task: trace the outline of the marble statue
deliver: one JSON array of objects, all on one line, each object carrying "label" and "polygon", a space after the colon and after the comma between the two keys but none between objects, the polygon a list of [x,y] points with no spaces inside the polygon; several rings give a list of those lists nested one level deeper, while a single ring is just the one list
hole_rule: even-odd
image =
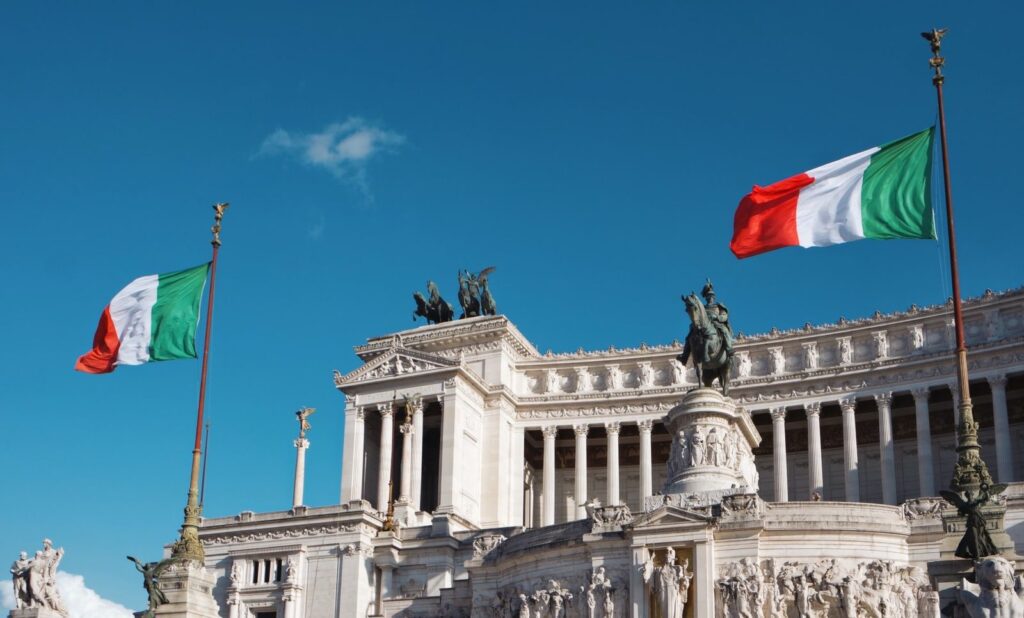
[{"label": "marble statue", "polygon": [[1024,618],[1024,578],[1015,575],[1014,564],[1007,559],[997,556],[991,556],[977,562],[975,566],[976,585],[964,579],[957,593],[958,599],[969,618]]},{"label": "marble statue", "polygon": [[667,550],[664,564],[657,567],[651,559],[640,567],[644,582],[650,586],[660,615],[664,618],[683,618],[688,595],[689,588],[693,573],[688,571],[688,560],[684,560],[682,566],[677,563],[675,552],[670,546]]},{"label": "marble statue", "polygon": [[576,392],[585,393],[592,391],[592,377],[588,369],[584,367],[576,369]]},{"label": "marble statue", "polygon": [[546,373],[546,393],[557,393],[560,389],[560,377],[556,370],[550,368]]},{"label": "marble statue", "polygon": [[232,564],[229,577],[230,581],[233,586],[239,586],[242,582],[242,564],[236,560]]},{"label": "marble statue", "polygon": [[745,378],[750,377],[752,370],[752,362],[748,352],[743,351],[736,354],[736,358],[738,359],[737,374],[739,378]]},{"label": "marble statue", "polygon": [[739,450],[738,443],[739,439],[735,429],[726,432],[724,444],[725,458],[725,466],[734,470],[738,470],[739,462]]},{"label": "marble statue", "polygon": [[706,439],[706,448],[708,455],[708,464],[716,466],[724,466],[726,461],[724,443],[724,439],[720,437],[719,432],[717,428],[712,428],[709,432]]},{"label": "marble statue", "polygon": [[285,566],[285,581],[288,583],[295,583],[297,579],[298,566],[293,557],[289,556],[286,561]]},{"label": "marble statue", "polygon": [[622,373],[618,366],[612,366],[608,368],[607,375],[607,390],[618,390],[622,388]]},{"label": "marble statue", "polygon": [[131,556],[127,556],[127,559],[134,563],[135,567],[143,577],[143,585],[148,597],[148,609],[140,615],[140,618],[152,618],[157,607],[167,603],[167,599],[163,592],[159,587],[159,576],[166,568],[175,562],[170,559],[155,562],[143,563]]},{"label": "marble statue", "polygon": [[527,595],[523,593],[518,594],[519,603],[518,618],[531,618],[530,605]]},{"label": "marble statue", "polygon": [[685,377],[686,371],[684,365],[676,360],[670,363],[672,374],[672,378],[673,384],[681,384],[685,383]]},{"label": "marble statue", "polygon": [[925,344],[925,339],[923,326],[916,325],[911,328],[911,348],[914,350],[919,350],[923,348]]},{"label": "marble statue", "polygon": [[433,281],[427,281],[428,298],[425,298],[419,291],[412,293],[417,306],[413,313],[414,322],[418,316],[426,318],[428,324],[438,324],[452,320],[454,315],[454,308],[442,298],[436,285]]},{"label": "marble statue", "polygon": [[771,372],[772,375],[782,375],[785,371],[785,357],[781,347],[770,348]]},{"label": "marble statue", "polygon": [[42,550],[36,551],[33,558],[29,559],[27,552],[22,551],[11,567],[15,607],[19,609],[24,608],[46,608],[65,616],[68,615],[56,586],[56,572],[64,553],[63,549],[54,549],[50,539],[44,539]]},{"label": "marble statue", "polygon": [[853,352],[850,340],[847,336],[839,339],[839,355],[841,364],[850,364],[853,359]]},{"label": "marble statue", "polygon": [[818,352],[817,347],[813,342],[804,345],[803,352],[804,350],[804,368],[808,370],[813,370],[818,368]]},{"label": "marble statue", "polygon": [[730,371],[734,354],[732,341],[733,337],[727,309],[715,300],[715,294],[709,279],[702,291],[706,303],[702,303],[695,294],[683,295],[682,299],[691,322],[682,353],[677,358],[684,366],[692,357],[698,383],[706,387],[711,387],[717,377],[724,395],[728,395]]},{"label": "marble statue", "polygon": [[651,363],[640,363],[638,367],[638,386],[642,388],[647,388],[653,386],[654,382],[654,372],[650,364]]},{"label": "marble statue", "polygon": [[693,431],[689,440],[689,462],[691,466],[695,466],[704,465],[706,452],[705,438],[702,429],[698,426]]}]

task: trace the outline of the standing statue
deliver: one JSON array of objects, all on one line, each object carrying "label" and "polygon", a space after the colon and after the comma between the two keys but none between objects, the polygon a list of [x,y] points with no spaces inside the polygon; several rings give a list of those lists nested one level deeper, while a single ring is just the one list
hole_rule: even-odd
[{"label": "standing statue", "polygon": [[481,290],[480,301],[480,306],[481,314],[487,316],[493,316],[497,315],[497,305],[489,289],[488,282],[488,275],[496,269],[493,267],[488,267],[482,271],[478,276]]},{"label": "standing statue", "polygon": [[990,486],[983,482],[978,491],[965,490],[962,498],[959,493],[943,490],[939,492],[941,496],[956,507],[960,515],[965,516],[965,533],[955,552],[956,556],[977,562],[982,558],[999,553],[988,532],[984,516],[981,512],[981,507],[988,503],[992,497],[1001,493],[1006,489],[1007,484],[995,484]]},{"label": "standing statue", "polygon": [[428,298],[425,298],[419,291],[412,293],[417,306],[413,313],[413,322],[418,317],[425,317],[428,324],[437,324],[453,320],[454,312],[453,307],[442,298],[436,285],[433,281],[428,281],[427,286]]},{"label": "standing statue", "polygon": [[458,296],[460,305],[463,309],[459,319],[462,319],[480,316],[480,305],[478,297],[478,290],[479,286],[476,276],[471,273],[467,270],[458,271],[459,292]]},{"label": "standing statue", "polygon": [[155,609],[159,606],[167,603],[167,599],[163,592],[159,587],[159,575],[174,562],[170,559],[155,562],[143,563],[131,556],[127,556],[127,559],[133,562],[136,568],[143,576],[144,581],[143,584],[148,596],[148,609],[140,615],[140,618],[153,618]]},{"label": "standing statue", "polygon": [[316,409],[307,407],[296,412],[296,416],[300,426],[299,438],[301,439],[305,438],[306,432],[310,430],[311,426],[307,419],[316,411]]},{"label": "standing statue", "polygon": [[684,345],[683,352],[677,358],[684,367],[692,355],[697,381],[705,387],[711,387],[716,377],[724,393],[728,396],[729,374],[734,354],[732,329],[729,323],[728,312],[725,306],[717,302],[713,288],[709,279],[701,292],[707,304],[702,303],[694,293],[682,296],[691,324]]},{"label": "standing statue", "polygon": [[10,569],[12,575],[12,579],[15,607],[17,609],[25,608],[29,605],[31,598],[29,594],[29,583],[28,579],[31,562],[28,558],[27,552],[21,551],[18,559],[13,562]]},{"label": "standing statue", "polygon": [[677,563],[674,549],[669,546],[664,564],[656,567],[651,559],[640,567],[644,582],[650,584],[659,613],[664,618],[683,618],[687,601],[689,588],[693,573],[688,571],[688,560],[684,560],[681,566]]}]

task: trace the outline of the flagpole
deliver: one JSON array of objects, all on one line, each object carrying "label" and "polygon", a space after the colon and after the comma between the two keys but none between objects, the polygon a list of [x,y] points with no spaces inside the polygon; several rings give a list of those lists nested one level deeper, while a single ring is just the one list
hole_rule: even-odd
[{"label": "flagpole", "polygon": [[932,54],[930,64],[934,71],[932,82],[936,89],[943,170],[948,242],[955,326],[956,362],[960,419],[957,428],[957,460],[950,486],[954,491],[963,492],[970,491],[975,494],[980,491],[985,491],[993,483],[986,465],[980,454],[980,447],[977,440],[977,424],[974,420],[969,385],[967,350],[965,340],[954,223],[943,94],[944,76],[941,71],[945,60],[941,55],[941,41],[948,29],[942,28],[923,33],[923,37],[930,42]]},{"label": "flagpole", "polygon": [[213,248],[210,270],[210,289],[208,297],[206,322],[205,327],[197,417],[189,488],[187,502],[184,512],[184,519],[179,540],[172,546],[172,559],[183,562],[190,561],[202,564],[205,558],[203,547],[198,536],[198,530],[201,514],[201,507],[199,503],[199,482],[204,409],[211,329],[213,316],[216,270],[219,250],[221,243],[220,238],[221,224],[224,213],[228,207],[228,203],[218,203],[213,206],[215,213],[215,222],[211,229],[213,236],[211,243]]}]

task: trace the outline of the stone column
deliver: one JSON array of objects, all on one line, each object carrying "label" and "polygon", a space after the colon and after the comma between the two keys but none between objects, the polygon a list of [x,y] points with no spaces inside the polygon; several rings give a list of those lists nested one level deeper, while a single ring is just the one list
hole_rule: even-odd
[{"label": "stone column", "polygon": [[299,437],[293,443],[297,450],[296,463],[293,490],[293,509],[303,504],[304,485],[305,459],[305,453],[310,443],[307,439]]},{"label": "stone column", "polygon": [[411,483],[410,504],[414,512],[420,511],[421,507],[422,475],[423,449],[423,426],[424,408],[422,400],[418,397],[410,401],[412,416],[413,433],[412,442],[412,464]]},{"label": "stone column", "polygon": [[341,502],[344,503],[355,500],[361,500],[363,495],[364,453],[365,412],[363,406],[358,406],[352,411],[346,413],[346,423],[345,428],[343,460]]},{"label": "stone column", "polygon": [[804,407],[807,420],[808,434],[809,493],[808,497],[811,498],[817,492],[819,496],[823,497],[823,470],[820,427],[820,402],[811,402]]},{"label": "stone column", "polygon": [[414,427],[411,422],[407,421],[400,426],[400,431],[403,435],[400,488],[398,501],[404,504],[408,504],[411,500],[412,470],[412,445],[414,433]]},{"label": "stone column", "polygon": [[639,458],[640,456],[640,499],[641,509],[646,497],[653,495],[652,456],[652,438],[653,420],[643,420],[638,422],[640,441]]},{"label": "stone column", "polygon": [[621,503],[619,492],[619,434],[621,426],[619,422],[611,422],[606,423],[607,445],[607,475],[608,479],[607,494],[607,505],[617,505]]},{"label": "stone column", "polygon": [[917,441],[917,456],[919,480],[919,491],[921,496],[935,496],[934,466],[932,455],[932,441],[930,429],[929,407],[928,402],[930,390],[926,387],[914,389],[911,393],[914,397]]},{"label": "stone column", "polygon": [[380,565],[381,573],[381,578],[380,601],[378,605],[378,615],[384,615],[383,606],[383,602],[393,596],[393,566]]},{"label": "stone column", "polygon": [[694,616],[709,617],[715,615],[715,575],[716,569],[715,565],[714,546],[711,542],[699,541],[694,544],[694,564],[690,566],[694,574],[691,584],[694,589]]},{"label": "stone column", "polygon": [[587,424],[578,424],[573,426],[575,434],[575,479],[576,517],[580,519],[586,518],[586,510],[584,506],[587,500],[587,437],[589,428]]},{"label": "stone column", "polygon": [[995,445],[997,460],[997,482],[1002,483],[1013,482],[1013,454],[1011,445],[1006,393],[1007,378],[1005,373],[987,378],[991,389],[994,423]]},{"label": "stone column", "polygon": [[845,490],[846,500],[850,502],[860,502],[858,457],[855,414],[856,400],[852,398],[840,401],[842,413],[844,452],[845,482]]},{"label": "stone column", "polygon": [[880,393],[875,395],[878,412],[880,458],[883,502],[887,504],[896,504],[897,497],[896,486],[895,455],[891,416],[892,392],[888,393]]},{"label": "stone column", "polygon": [[775,500],[779,502],[788,502],[788,475],[786,445],[785,425],[786,407],[778,407],[771,411],[773,430],[773,456],[774,468]]},{"label": "stone column", "polygon": [[392,402],[378,404],[378,411],[381,415],[382,419],[380,443],[380,451],[378,483],[377,509],[382,512],[386,512],[388,507],[389,491],[388,484],[391,479],[391,468],[393,433],[393,418],[394,406]]},{"label": "stone column", "polygon": [[542,525],[547,526],[555,523],[554,513],[555,507],[555,444],[558,428],[554,426],[543,427],[544,452],[543,457],[543,488]]}]

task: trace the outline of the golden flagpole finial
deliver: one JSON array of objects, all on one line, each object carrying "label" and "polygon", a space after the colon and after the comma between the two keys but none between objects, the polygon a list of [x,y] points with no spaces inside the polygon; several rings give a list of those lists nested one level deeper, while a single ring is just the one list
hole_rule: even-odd
[{"label": "golden flagpole finial", "polygon": [[225,212],[229,206],[229,203],[218,203],[213,205],[213,209],[215,210],[215,224],[210,228],[213,235],[212,244],[219,246],[221,245],[220,236],[219,236],[221,229],[221,223]]},{"label": "golden flagpole finial", "polygon": [[944,64],[944,57],[940,56],[941,48],[941,40],[946,34],[949,28],[934,28],[930,31],[921,33],[922,37],[929,41],[933,56],[928,62],[935,72],[932,83],[941,84],[944,78],[941,70]]}]

